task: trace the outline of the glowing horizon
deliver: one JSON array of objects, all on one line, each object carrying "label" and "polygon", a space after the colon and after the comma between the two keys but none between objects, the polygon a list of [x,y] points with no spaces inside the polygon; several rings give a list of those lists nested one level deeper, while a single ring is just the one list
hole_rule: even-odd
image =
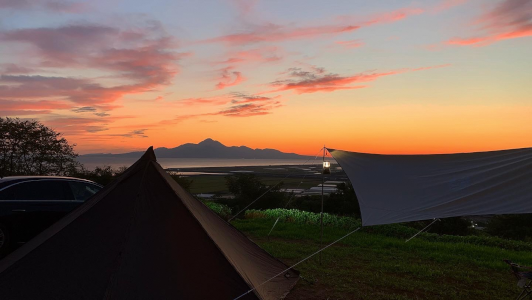
[{"label": "glowing horizon", "polygon": [[532,117],[532,59],[532,1],[512,0],[435,0],[415,2],[397,0],[384,3],[361,1],[305,1],[211,0],[200,3],[158,0],[148,5],[142,1],[0,0],[0,116],[36,119],[64,135],[80,154],[100,152],[117,153],[144,150],[149,146],[170,148],[211,138],[227,146],[246,146],[312,155],[325,144],[329,148],[368,153],[405,154],[473,152],[531,147]]}]

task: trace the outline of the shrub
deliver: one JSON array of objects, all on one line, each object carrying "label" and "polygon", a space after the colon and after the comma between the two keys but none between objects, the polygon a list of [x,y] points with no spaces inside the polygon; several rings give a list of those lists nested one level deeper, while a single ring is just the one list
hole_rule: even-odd
[{"label": "shrub", "polygon": [[521,214],[519,215],[503,215],[495,216],[491,219],[487,225],[486,231],[490,234],[496,236],[507,239],[530,240],[532,239],[532,215],[528,214]]},{"label": "shrub", "polygon": [[226,178],[226,182],[228,189],[235,197],[232,199],[228,200],[227,204],[236,210],[242,209],[260,197],[262,198],[253,204],[253,208],[263,209],[280,207],[285,204],[286,200],[284,193],[280,191],[283,182],[272,187],[264,185],[254,174],[238,174],[240,175],[228,176]]},{"label": "shrub", "polygon": [[205,201],[204,204],[216,213],[221,217],[226,220],[228,220],[231,218],[232,212],[230,208],[226,205],[210,201]]}]

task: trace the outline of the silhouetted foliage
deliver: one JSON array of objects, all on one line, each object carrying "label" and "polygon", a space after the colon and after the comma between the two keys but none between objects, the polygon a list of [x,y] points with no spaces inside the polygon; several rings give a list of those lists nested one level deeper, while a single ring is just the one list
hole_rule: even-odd
[{"label": "silhouetted foliage", "polygon": [[326,204],[327,212],[336,214],[345,215],[351,215],[355,216],[359,218],[361,214],[360,213],[359,203],[352,185],[349,183],[342,183],[337,185],[338,192],[330,194],[327,200]]},{"label": "silhouetted foliage", "polygon": [[170,176],[182,187],[187,191],[190,192],[190,189],[193,182],[194,181],[186,177],[184,177],[175,172],[169,172]]},{"label": "silhouetted foliage", "polygon": [[509,239],[522,240],[532,240],[532,214],[519,214],[517,215],[503,215],[495,216],[491,219],[487,225],[486,230],[489,234],[503,238]]},{"label": "silhouetted foliage", "polygon": [[[282,182],[273,187],[264,185],[254,174],[238,174],[240,175],[228,176],[226,178],[226,183],[229,190],[236,198],[227,201],[227,204],[237,210],[243,209],[245,207],[262,195],[261,199],[255,203],[249,208],[258,209],[277,208],[283,206],[286,198],[284,193],[280,191],[282,184]],[[268,193],[264,194],[268,189]]]},{"label": "silhouetted foliage", "polygon": [[93,181],[104,186],[108,184],[113,181],[113,180],[128,168],[124,166],[117,169],[113,169],[113,168],[109,166],[105,166],[101,167],[97,166],[94,170],[87,170],[82,168],[76,173],[71,175],[72,176],[89,180]]},{"label": "silhouetted foliage", "polygon": [[31,120],[24,120],[9,118],[0,118],[0,177],[6,176],[25,175],[59,175],[57,176],[71,175],[76,172],[80,165],[75,159],[78,155],[73,151],[73,145],[69,145],[66,139],[56,132],[37,121]]},{"label": "silhouetted foliage", "polygon": [[470,235],[474,229],[471,226],[471,222],[465,218],[461,217],[452,217],[450,218],[445,218],[441,219],[433,224],[426,232],[430,232],[440,234],[454,235],[463,236]]},{"label": "silhouetted foliage", "polygon": [[[438,221],[434,222],[430,227],[426,229],[426,232],[440,234],[464,236],[474,233],[474,230],[471,226],[471,222],[465,218],[461,217],[451,217],[449,218],[443,218]],[[435,220],[424,220],[422,221],[417,221],[404,223],[404,225],[420,230],[424,228]]]}]

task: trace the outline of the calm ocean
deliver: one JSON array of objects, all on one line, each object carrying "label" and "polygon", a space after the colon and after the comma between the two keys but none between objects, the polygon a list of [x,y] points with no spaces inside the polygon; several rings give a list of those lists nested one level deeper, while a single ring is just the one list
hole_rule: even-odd
[{"label": "calm ocean", "polygon": [[[290,165],[294,165],[311,164],[321,164],[321,157],[309,160],[305,159],[220,159],[198,158],[162,158],[156,159],[163,168],[185,168],[208,167],[227,167],[250,166]],[[112,168],[116,168],[124,166],[128,167],[134,163],[137,159],[133,158],[115,157],[81,157],[77,160],[82,163],[86,168],[91,170],[98,166],[111,166]],[[331,161],[333,159],[329,158],[327,160]]]}]

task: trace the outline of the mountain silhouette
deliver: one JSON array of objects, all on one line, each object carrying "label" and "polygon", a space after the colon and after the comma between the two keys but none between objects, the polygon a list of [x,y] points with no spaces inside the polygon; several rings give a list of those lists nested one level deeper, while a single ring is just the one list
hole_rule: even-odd
[{"label": "mountain silhouette", "polygon": [[[162,158],[210,158],[251,159],[297,159],[306,158],[308,157],[292,153],[286,153],[273,149],[254,149],[244,146],[226,146],[221,143],[210,138],[208,138],[197,144],[190,143],[184,144],[174,148],[169,148],[161,147],[154,150],[157,157]],[[139,157],[144,153],[141,151],[118,154],[110,154],[100,153],[81,155],[84,157]]]}]

